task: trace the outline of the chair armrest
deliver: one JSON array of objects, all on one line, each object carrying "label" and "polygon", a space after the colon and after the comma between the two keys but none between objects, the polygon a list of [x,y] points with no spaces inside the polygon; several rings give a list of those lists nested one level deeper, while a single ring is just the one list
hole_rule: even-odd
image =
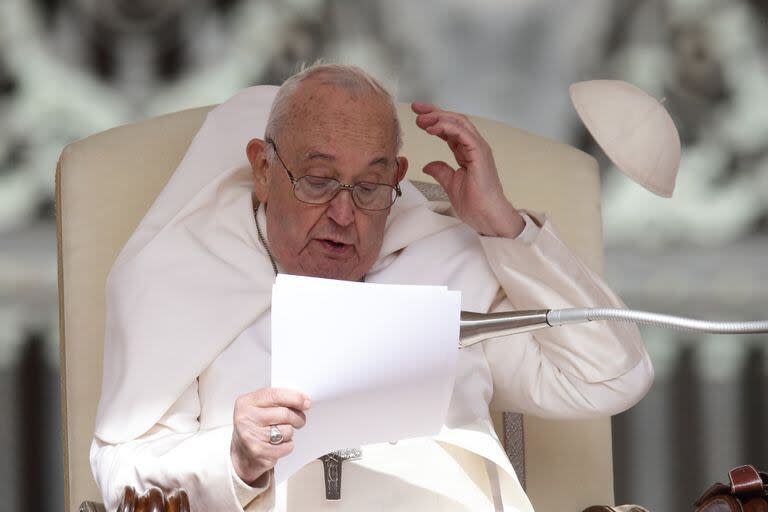
[{"label": "chair armrest", "polygon": [[624,505],[613,507],[602,505],[597,506],[590,506],[582,512],[650,512],[645,508],[638,505]]},{"label": "chair armrest", "polygon": [[[138,495],[133,487],[127,485],[124,489],[120,504],[116,512],[132,512],[136,511],[149,512],[191,512],[188,495],[184,489],[173,489],[167,494],[157,487],[150,487],[143,495]],[[106,512],[105,506],[99,503],[87,501],[80,505],[79,512]]]}]

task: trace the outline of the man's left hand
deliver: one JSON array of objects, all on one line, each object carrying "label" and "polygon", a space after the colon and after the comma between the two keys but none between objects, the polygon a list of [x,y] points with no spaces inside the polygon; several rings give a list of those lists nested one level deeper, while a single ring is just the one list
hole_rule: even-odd
[{"label": "man's left hand", "polygon": [[525,221],[505,196],[500,182],[490,146],[467,117],[461,114],[442,110],[430,104],[424,103],[412,103],[412,109],[417,115],[416,124],[428,133],[446,141],[454,156],[459,167],[455,169],[444,161],[433,161],[424,166],[423,171],[434,178],[445,190],[456,213],[462,221],[483,235],[516,238],[525,227]]}]

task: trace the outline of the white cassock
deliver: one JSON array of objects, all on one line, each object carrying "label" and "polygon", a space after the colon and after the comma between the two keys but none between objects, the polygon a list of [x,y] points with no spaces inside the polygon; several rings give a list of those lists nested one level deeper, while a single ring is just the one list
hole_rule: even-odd
[{"label": "white cassock", "polygon": [[[654,373],[635,326],[627,323],[585,324],[542,330],[484,342],[460,352],[454,390],[443,430],[435,437],[364,446],[362,459],[343,463],[342,501],[326,502],[322,463],[311,462],[284,484],[258,489],[248,488],[233,472],[229,453],[234,401],[238,396],[270,385],[270,290],[275,277],[265,250],[258,241],[252,209],[250,171],[241,153],[249,137],[263,134],[263,124],[275,89],[259,87],[244,91],[210,113],[181,165],[118,257],[108,279],[104,376],[91,458],[93,471],[108,510],[116,508],[123,486],[185,487],[196,511],[272,510],[527,511],[533,510],[493,430],[489,409],[522,412],[546,417],[579,418],[614,414],[635,404],[649,389]],[[561,241],[545,216],[528,214],[526,231],[516,240],[480,236],[448,215],[446,204],[427,202],[411,184],[403,183],[404,193],[390,213],[379,259],[366,277],[367,282],[444,285],[462,292],[462,310],[478,312],[575,307],[624,307],[620,300]],[[212,151],[224,156],[223,171],[211,170],[205,156]],[[261,210],[258,221],[266,234],[266,220]]]}]

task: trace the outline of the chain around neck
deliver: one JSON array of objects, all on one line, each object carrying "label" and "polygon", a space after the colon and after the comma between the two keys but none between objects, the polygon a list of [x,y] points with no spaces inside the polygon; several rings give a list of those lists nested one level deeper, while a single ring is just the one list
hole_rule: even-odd
[{"label": "chain around neck", "polygon": [[266,241],[261,230],[258,218],[258,210],[261,203],[257,203],[257,204],[254,208],[254,218],[256,226],[257,232],[258,237],[260,242],[265,249],[270,260],[275,276],[279,275],[277,267],[276,262]]},{"label": "chain around neck", "polygon": [[[272,265],[275,276],[279,275],[277,267],[276,262],[267,243],[265,238],[262,233],[258,219],[258,212],[260,204],[259,202],[253,209],[255,222],[258,236],[260,242],[265,249]],[[363,275],[359,282],[366,282],[366,275]]]}]

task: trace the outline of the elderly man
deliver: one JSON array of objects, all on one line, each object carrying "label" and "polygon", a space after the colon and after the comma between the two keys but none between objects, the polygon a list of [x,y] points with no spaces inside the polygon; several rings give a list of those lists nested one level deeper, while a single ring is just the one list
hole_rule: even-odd
[{"label": "elderly man", "polygon": [[[305,70],[286,81],[274,99],[263,139],[253,138],[245,149],[250,165],[249,190],[237,173],[225,174],[197,195],[139,251],[121,257],[110,275],[104,385],[90,461],[108,507],[114,508],[123,485],[187,488],[195,510],[475,510],[532,510],[491,427],[489,407],[564,418],[614,414],[636,403],[651,385],[652,369],[635,327],[627,324],[577,326],[526,334],[460,351],[456,382],[444,428],[438,436],[363,447],[361,457],[345,463],[341,501],[327,502],[322,463],[308,464],[285,484],[274,485],[272,467],[293,449],[293,432],[305,425],[312,400],[301,391],[270,388],[269,289],[277,272],[371,282],[442,284],[462,291],[463,308],[479,311],[530,309],[543,302],[552,307],[622,307],[621,301],[562,244],[546,217],[517,210],[504,196],[489,145],[466,117],[425,104],[413,103],[417,126],[449,144],[459,168],[443,162],[432,162],[423,169],[444,187],[453,211],[442,211],[403,181],[409,161],[400,155],[400,129],[392,98],[373,78],[356,68],[322,64]],[[168,345],[174,347],[184,371],[170,371],[160,397],[136,397],[135,382],[147,377],[137,357]],[[143,281],[153,275],[181,289],[166,293]],[[167,329],[175,314],[187,319]]]}]

